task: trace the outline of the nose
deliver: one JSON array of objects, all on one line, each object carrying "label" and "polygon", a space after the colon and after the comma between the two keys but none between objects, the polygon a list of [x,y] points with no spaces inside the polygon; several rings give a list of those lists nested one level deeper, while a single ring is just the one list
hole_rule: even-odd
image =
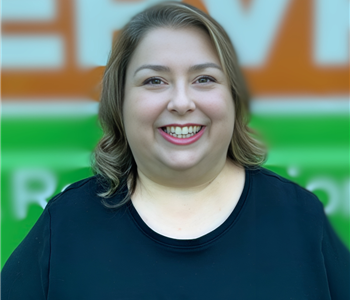
[{"label": "nose", "polygon": [[195,103],[192,98],[189,94],[188,88],[184,85],[180,85],[173,88],[172,94],[167,107],[170,112],[175,112],[180,115],[184,115],[189,112],[194,111],[196,107]]}]

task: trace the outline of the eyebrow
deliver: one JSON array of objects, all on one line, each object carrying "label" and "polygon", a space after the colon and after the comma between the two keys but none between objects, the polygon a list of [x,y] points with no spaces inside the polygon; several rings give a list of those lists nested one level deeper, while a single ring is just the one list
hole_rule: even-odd
[{"label": "eyebrow", "polygon": [[149,69],[160,72],[170,72],[170,68],[162,65],[153,65],[147,64],[149,65],[143,65],[138,68],[134,73],[134,77],[135,75],[135,74],[141,70],[145,69]]},{"label": "eyebrow", "polygon": [[[170,72],[170,68],[166,66],[160,65],[156,65],[146,64],[148,65],[143,65],[136,69],[136,70],[134,73],[134,75],[141,70],[146,69],[148,69],[160,72]],[[194,65],[189,68],[189,72],[198,71],[209,68],[215,68],[220,70],[223,71],[221,67],[218,65],[214,63],[202,63],[204,64],[200,64]]]},{"label": "eyebrow", "polygon": [[211,68],[215,68],[221,70],[219,71],[223,71],[222,68],[218,65],[214,63],[204,63],[202,64],[198,64],[190,67],[189,70],[190,72],[203,70],[204,69]]}]

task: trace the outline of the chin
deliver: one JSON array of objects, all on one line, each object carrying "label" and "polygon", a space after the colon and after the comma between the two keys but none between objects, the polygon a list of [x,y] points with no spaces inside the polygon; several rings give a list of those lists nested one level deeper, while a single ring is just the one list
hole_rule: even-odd
[{"label": "chin", "polygon": [[185,160],[174,160],[170,162],[168,161],[163,163],[169,168],[175,171],[184,171],[192,169],[192,168],[197,166],[199,164],[200,160],[196,161],[187,159]]}]

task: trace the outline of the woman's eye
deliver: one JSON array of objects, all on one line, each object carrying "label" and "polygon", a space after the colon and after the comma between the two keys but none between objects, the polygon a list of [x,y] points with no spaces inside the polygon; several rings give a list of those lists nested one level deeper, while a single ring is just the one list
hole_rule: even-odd
[{"label": "woman's eye", "polygon": [[216,81],[212,78],[207,76],[203,77],[200,77],[199,80],[198,78],[196,82],[203,84],[204,83],[214,82]]},{"label": "woman's eye", "polygon": [[163,83],[164,83],[161,79],[157,78],[151,78],[147,80],[143,83],[145,84],[154,85],[159,85]]}]

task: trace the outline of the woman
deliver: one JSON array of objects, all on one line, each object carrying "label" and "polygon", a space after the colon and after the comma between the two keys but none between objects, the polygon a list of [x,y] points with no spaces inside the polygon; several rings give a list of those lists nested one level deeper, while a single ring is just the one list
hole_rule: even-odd
[{"label": "woman", "polygon": [[264,153],[258,143],[251,137],[247,124],[248,97],[234,51],[227,35],[217,22],[194,7],[176,2],[169,2],[149,8],[135,16],[125,27],[114,45],[105,71],[99,116],[104,130],[104,136],[95,151],[95,169],[98,175],[73,184],[49,202],[44,212],[30,233],[9,259],[3,271],[2,299],[271,299],[349,299],[349,253],[334,233],[324,214],[322,205],[314,195],[293,183],[258,166],[264,161]]}]

